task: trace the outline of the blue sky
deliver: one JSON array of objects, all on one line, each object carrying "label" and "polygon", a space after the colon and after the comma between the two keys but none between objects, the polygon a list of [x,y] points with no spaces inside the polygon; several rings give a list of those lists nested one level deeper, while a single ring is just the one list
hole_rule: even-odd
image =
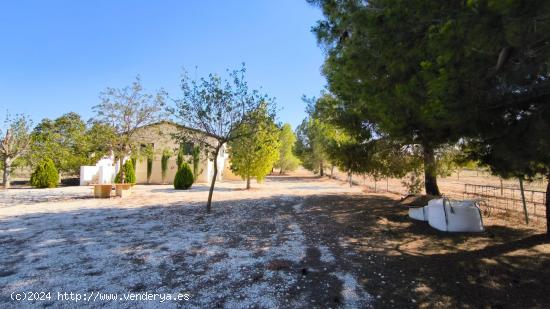
[{"label": "blue sky", "polygon": [[174,97],[179,96],[179,81],[182,68],[186,67],[191,76],[212,73],[223,74],[226,69],[239,68],[244,61],[248,69],[247,80],[252,88],[262,87],[264,92],[275,97],[280,108],[279,121],[289,122],[295,127],[304,116],[304,104],[301,100],[302,95],[317,96],[326,83],[320,72],[324,57],[310,29],[321,16],[320,10],[307,4],[304,0],[160,1],[120,1],[116,0],[84,1],[14,1],[0,1],[0,117],[4,117],[5,111],[27,114],[36,122],[45,117],[54,118],[70,111],[80,113],[85,120],[93,116],[91,107],[99,103],[98,94],[106,87],[122,87],[130,84],[138,73],[146,90],[153,91],[163,87]]}]

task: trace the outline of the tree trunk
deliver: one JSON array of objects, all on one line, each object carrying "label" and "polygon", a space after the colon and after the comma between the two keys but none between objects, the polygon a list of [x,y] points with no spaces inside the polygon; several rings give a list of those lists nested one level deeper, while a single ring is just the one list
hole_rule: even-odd
[{"label": "tree trunk", "polygon": [[437,177],[436,173],[437,169],[435,160],[434,149],[429,146],[423,146],[424,173],[425,175],[425,188],[426,194],[436,196],[441,196],[437,183]]},{"label": "tree trunk", "polygon": [[10,187],[10,181],[9,176],[10,178],[11,164],[11,160],[8,158],[4,158],[4,162],[3,177],[3,185],[4,189],[9,189]]},{"label": "tree trunk", "polygon": [[250,181],[251,183],[250,178],[250,176],[247,176],[247,180],[246,187],[247,190],[251,188]]},{"label": "tree trunk", "polygon": [[351,188],[353,183],[352,182],[352,172],[350,171],[348,171],[349,183],[350,188]]},{"label": "tree trunk", "polygon": [[334,165],[331,165],[330,174],[330,179],[333,179],[333,175]]},{"label": "tree trunk", "polygon": [[210,187],[209,192],[207,204],[207,213],[210,214],[211,212],[211,203],[214,189],[218,171],[217,160],[221,146],[224,144],[220,144],[216,149],[215,151],[214,162],[214,169]]},{"label": "tree trunk", "polygon": [[546,207],[546,211],[547,229],[547,238],[549,242],[550,240],[550,171],[547,176],[547,180],[546,197],[545,205]]},{"label": "tree trunk", "polygon": [[320,176],[322,177],[324,176],[324,172],[323,163],[321,160],[320,167]]},{"label": "tree trunk", "polygon": [[519,181],[521,194],[523,209],[524,211],[525,221],[527,225],[529,223],[529,219],[527,209],[525,197],[524,187],[523,183],[523,179],[522,177],[518,177]]}]

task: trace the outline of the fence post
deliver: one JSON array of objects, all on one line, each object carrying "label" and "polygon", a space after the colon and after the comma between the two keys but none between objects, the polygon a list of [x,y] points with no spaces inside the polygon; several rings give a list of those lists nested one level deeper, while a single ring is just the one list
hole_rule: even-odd
[{"label": "fence post", "polygon": [[519,181],[521,194],[523,206],[525,218],[526,224],[530,223],[529,222],[528,214],[526,204],[524,189],[523,182],[523,175],[522,177],[518,177]]}]

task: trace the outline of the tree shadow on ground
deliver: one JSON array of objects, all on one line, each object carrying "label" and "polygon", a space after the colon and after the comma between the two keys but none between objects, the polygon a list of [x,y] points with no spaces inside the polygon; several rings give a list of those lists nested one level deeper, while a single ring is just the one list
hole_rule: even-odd
[{"label": "tree shadow on ground", "polygon": [[[339,304],[342,285],[336,275],[309,268],[320,259],[303,240],[293,217],[293,207],[301,197],[284,195],[265,199],[239,199],[214,202],[212,214],[206,215],[203,202],[181,202],[138,207],[132,207],[131,198],[126,201],[128,208],[107,203],[103,206],[83,207],[75,210],[43,212],[10,217],[0,220],[0,266],[0,307],[16,306],[10,298],[11,291],[51,291],[87,293],[95,292],[116,293],[136,292],[191,293],[191,300],[180,302],[179,306],[212,307],[271,307],[292,308],[309,306],[310,302],[321,304],[331,302]],[[282,261],[289,266],[274,270],[267,266],[273,261]],[[31,304],[55,307],[59,304],[54,295],[54,300]],[[318,288],[319,281],[327,283],[326,287]],[[113,305],[109,302],[99,302],[95,305]]]},{"label": "tree shadow on ground", "polygon": [[443,233],[432,228],[425,222],[408,219],[407,209],[388,197],[380,195],[324,195],[306,200],[304,204],[305,218],[300,222],[305,225],[324,227],[319,236],[326,242],[334,242],[344,252],[354,251],[355,255],[350,259],[360,267],[363,274],[363,282],[370,293],[380,296],[376,306],[405,308],[410,307],[447,308],[452,307],[492,308],[544,308],[550,304],[550,294],[547,289],[550,284],[550,245],[546,242],[545,235],[519,226],[504,226],[492,225],[490,219],[486,217],[486,233]]}]

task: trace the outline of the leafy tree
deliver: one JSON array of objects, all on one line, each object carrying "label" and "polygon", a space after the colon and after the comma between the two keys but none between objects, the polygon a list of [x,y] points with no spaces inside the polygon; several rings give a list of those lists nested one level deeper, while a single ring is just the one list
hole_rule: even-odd
[{"label": "leafy tree", "polygon": [[107,124],[98,122],[91,121],[88,125],[88,128],[86,133],[87,155],[88,165],[93,165],[102,158],[106,155],[111,155],[112,148],[113,142],[116,138],[115,129],[111,126]]},{"label": "leafy tree", "polygon": [[279,151],[279,159],[275,164],[275,168],[280,168],[280,174],[283,174],[288,171],[293,171],[299,166],[300,162],[298,158],[294,154],[294,146],[296,142],[296,137],[292,129],[290,124],[285,123],[281,129],[279,135],[280,148]]},{"label": "leafy tree", "polygon": [[[323,70],[328,80],[329,90],[340,98],[339,109],[346,111],[347,115],[376,125],[378,131],[403,144],[421,145],[423,154],[426,193],[434,195],[441,194],[437,185],[435,151],[440,145],[456,141],[459,136],[453,134],[453,126],[456,119],[446,105],[430,96],[429,88],[424,79],[423,67],[419,64],[432,60],[432,55],[426,52],[430,42],[428,33],[431,23],[452,10],[452,6],[436,1],[425,1],[421,0],[405,1],[381,0],[364,2],[351,0],[347,1],[315,0],[309,2],[320,5],[326,18],[320,21],[314,29],[319,41],[327,50],[327,57]],[[349,122],[358,135],[362,129],[371,130],[367,127],[357,127],[357,122]]]},{"label": "leafy tree", "polygon": [[123,167],[115,177],[115,183],[135,183],[136,181],[135,169],[133,165],[132,160],[126,160],[126,161],[123,166]]},{"label": "leafy tree", "polygon": [[161,168],[162,178],[162,182],[165,183],[166,174],[168,169],[168,164],[169,160],[172,155],[172,152],[168,149],[164,149],[162,153],[161,160]]},{"label": "leafy tree", "polygon": [[[121,166],[124,159],[130,152],[134,145],[132,145],[132,137],[138,128],[154,123],[162,119],[165,103],[166,92],[162,89],[153,95],[145,93],[141,84],[141,80],[138,76],[131,86],[120,89],[112,88],[108,88],[101,93],[101,103],[93,108],[96,114],[96,121],[107,124],[114,128],[117,137],[113,140],[112,147],[119,160],[119,166]],[[123,176],[125,172],[121,167],[122,175],[122,182],[127,178]]]},{"label": "leafy tree", "polygon": [[255,120],[247,116],[262,104],[272,105],[271,99],[255,90],[250,91],[244,78],[245,70],[244,65],[240,70],[236,70],[229,73],[229,78],[224,79],[211,73],[207,78],[202,78],[198,81],[192,80],[184,73],[181,86],[183,93],[182,98],[176,101],[176,115],[187,130],[182,130],[180,137],[182,140],[189,141],[205,150],[209,158],[213,160],[214,169],[210,187],[207,205],[207,213],[211,213],[211,201],[218,173],[218,164],[217,160],[224,146],[228,143],[246,137],[239,129],[243,125],[255,126]]},{"label": "leafy tree", "polygon": [[[444,103],[447,109],[452,109],[459,121],[456,131],[465,137],[470,158],[490,167],[492,172],[504,178],[532,179],[538,175],[546,175],[550,180],[550,141],[547,133],[550,127],[550,73],[548,63],[550,56],[550,22],[547,17],[550,13],[550,2],[541,0],[527,1],[470,1],[454,4],[454,13],[440,16],[440,22],[431,26],[429,30],[430,43],[425,50],[433,55],[442,55],[434,61],[426,62],[423,66],[429,91],[434,99]],[[548,186],[546,203],[548,236],[550,239],[550,185]]]},{"label": "leafy tree", "polygon": [[30,132],[31,122],[28,117],[21,115],[16,115],[13,119],[8,115],[4,123],[4,128],[0,128],[0,158],[2,162],[3,172],[3,187],[7,190],[10,186],[10,175],[16,161],[19,158],[29,150],[31,142],[31,136]]},{"label": "leafy tree", "polygon": [[302,163],[303,167],[315,173],[319,173],[320,176],[324,176],[325,167],[328,163],[328,158],[325,147],[325,130],[326,128],[320,120],[309,117],[304,119],[297,129],[296,134],[297,139],[294,150],[296,155]]},{"label": "leafy tree", "polygon": [[194,181],[194,177],[192,172],[191,169],[188,164],[184,162],[179,168],[175,176],[174,181],[174,188],[178,190],[185,190],[189,189],[192,185]]},{"label": "leafy tree", "polygon": [[56,187],[59,181],[59,175],[54,163],[50,158],[46,158],[41,161],[36,167],[34,172],[32,174],[30,179],[30,183],[33,187],[40,188],[52,188]]},{"label": "leafy tree", "polygon": [[85,122],[81,119],[80,115],[71,112],[63,115],[54,120],[44,119],[35,127],[32,133],[33,138],[33,142],[31,147],[30,160],[34,165],[39,162],[44,158],[50,158],[54,163],[59,172],[74,175],[78,175],[81,166],[89,163],[90,159],[89,157],[94,150],[89,145],[90,140],[87,135],[87,130]]},{"label": "leafy tree", "polygon": [[248,116],[253,119],[254,125],[247,124],[241,125],[235,133],[244,137],[229,142],[229,151],[231,163],[231,170],[237,175],[241,176],[246,182],[246,189],[250,189],[250,180],[254,177],[258,182],[263,180],[272,169],[279,156],[279,151],[280,143],[278,139],[279,135],[279,131],[273,120],[274,115],[269,112],[266,105],[261,105],[257,110],[253,110]]}]

